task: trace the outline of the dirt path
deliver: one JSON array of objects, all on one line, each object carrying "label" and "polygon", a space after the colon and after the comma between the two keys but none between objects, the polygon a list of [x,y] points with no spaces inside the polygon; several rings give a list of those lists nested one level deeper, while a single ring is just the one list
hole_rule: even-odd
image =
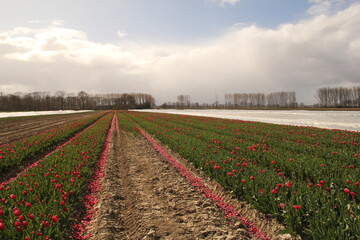
[{"label": "dirt path", "polygon": [[250,239],[245,229],[241,228],[238,222],[229,224],[222,212],[214,205],[212,201],[199,194],[196,189],[162,158],[156,151],[144,138],[115,134],[112,148],[110,154],[106,176],[103,183],[103,197],[100,202],[99,212],[95,221],[95,227],[92,231],[93,239],[175,239],[179,240],[204,239]]}]

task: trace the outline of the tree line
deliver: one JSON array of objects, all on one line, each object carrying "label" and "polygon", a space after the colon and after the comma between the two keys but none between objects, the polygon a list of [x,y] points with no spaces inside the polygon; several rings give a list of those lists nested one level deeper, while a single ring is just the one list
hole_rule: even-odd
[{"label": "tree line", "polygon": [[346,107],[344,108],[353,107],[360,107],[360,86],[355,86],[357,87],[347,88],[343,87],[331,88],[327,87],[319,88],[317,91],[316,98],[317,96],[319,106],[322,107]]},{"label": "tree line", "polygon": [[[200,104],[191,102],[191,96],[187,95],[177,95],[177,102],[168,102],[163,104],[160,108],[188,108],[203,109],[210,108],[219,109],[223,108],[230,109],[236,109],[247,108],[251,109],[268,108],[295,108],[299,107],[295,91],[280,91],[267,94],[261,93],[228,93],[224,95],[224,104],[219,104],[217,97],[215,102],[211,104],[206,103]],[[351,88],[339,87],[335,88],[325,87],[318,89],[315,96],[318,102],[313,105],[306,106],[301,102],[300,107],[311,107],[318,108],[316,107],[329,108],[360,108],[360,86],[356,86]]]},{"label": "tree line", "polygon": [[263,108],[267,107],[272,108],[294,108],[298,106],[296,98],[296,94],[293,90],[289,92],[282,91],[278,92],[274,92],[269,94],[259,93],[231,93],[225,94],[225,108]]},{"label": "tree line", "polygon": [[231,108],[235,109],[240,108],[248,108],[252,109],[261,108],[294,108],[298,106],[296,98],[296,93],[293,91],[289,92],[274,92],[269,94],[257,93],[229,93],[224,95],[225,99],[225,104],[220,104],[216,95],[216,100],[213,104],[205,103],[200,104],[196,102],[191,102],[191,96],[187,95],[177,95],[177,102],[168,102],[161,105],[160,108],[169,109],[182,109],[186,108],[201,109],[213,108],[214,109],[227,109]]},{"label": "tree line", "polygon": [[[53,94],[37,91],[39,92],[25,93],[18,92],[13,94],[4,94],[0,92],[0,111],[37,111],[60,110],[99,110],[122,109],[149,109],[155,107],[155,99],[152,95],[143,93],[124,93],[102,94],[89,94],[82,90],[76,94],[63,91],[58,91]],[[298,107],[295,91],[280,91],[267,94],[261,93],[228,93],[224,95],[225,99],[224,104],[218,104],[217,96],[215,102],[211,104],[205,103],[201,104],[191,102],[191,96],[187,95],[177,95],[177,102],[167,102],[160,106],[162,108],[195,108],[199,109],[204,108],[250,108],[254,109],[259,108],[294,108]],[[326,87],[317,89],[316,96],[318,103],[314,107],[325,107],[345,108],[360,107],[360,86],[350,88],[340,87],[334,88]]]},{"label": "tree line", "polygon": [[155,100],[152,95],[143,93],[125,93],[103,94],[89,94],[84,91],[81,91],[76,94],[72,93],[67,93],[64,91],[58,91],[52,95],[48,92],[42,92],[22,93],[18,92],[13,94],[4,94],[0,92],[0,111],[38,111],[61,110],[98,110],[121,109],[147,109],[155,107]]}]

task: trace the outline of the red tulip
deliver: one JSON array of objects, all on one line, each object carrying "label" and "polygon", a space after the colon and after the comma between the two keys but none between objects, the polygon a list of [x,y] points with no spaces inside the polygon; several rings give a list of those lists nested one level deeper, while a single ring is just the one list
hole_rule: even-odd
[{"label": "red tulip", "polygon": [[300,210],[301,208],[301,206],[299,205],[294,205],[293,208],[297,209],[295,210]]},{"label": "red tulip", "polygon": [[21,214],[20,210],[16,209],[14,211],[14,215],[16,216],[20,216]]},{"label": "red tulip", "polygon": [[42,222],[45,227],[49,227],[50,225],[51,224],[47,221],[44,221]]},{"label": "red tulip", "polygon": [[54,223],[58,222],[59,218],[58,215],[54,215],[53,217],[52,215],[52,220]]}]

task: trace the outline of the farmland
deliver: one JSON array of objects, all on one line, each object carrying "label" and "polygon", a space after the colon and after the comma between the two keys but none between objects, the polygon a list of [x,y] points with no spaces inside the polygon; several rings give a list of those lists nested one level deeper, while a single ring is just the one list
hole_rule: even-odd
[{"label": "farmland", "polygon": [[[0,166],[2,183],[0,187],[0,239],[141,239],[145,237],[149,239],[289,239],[291,235],[307,239],[358,239],[360,235],[360,206],[359,133],[355,132],[307,127],[300,127],[234,120],[180,115],[119,111],[84,113],[68,120],[52,116],[54,126],[30,130],[27,135],[15,136],[22,126],[35,126],[50,117],[39,117],[31,121],[27,118],[18,118],[16,126],[3,128],[4,139],[0,148]],[[25,125],[26,121],[38,123]]]},{"label": "farmland", "polygon": [[82,114],[56,115],[37,116],[23,117],[12,117],[0,118],[0,144],[14,141],[18,139],[35,135],[40,132],[44,131],[61,126],[76,120],[80,120],[87,116],[93,115],[91,113],[80,113]]}]

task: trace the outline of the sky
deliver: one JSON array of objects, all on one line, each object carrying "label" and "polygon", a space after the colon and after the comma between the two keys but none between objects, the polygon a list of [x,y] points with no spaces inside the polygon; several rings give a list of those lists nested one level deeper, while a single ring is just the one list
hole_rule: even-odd
[{"label": "sky", "polygon": [[296,91],[298,103],[316,104],[316,90],[321,87],[351,87],[360,85],[360,0],[131,0],[54,0],[50,1],[36,0],[0,0],[0,92],[5,93],[46,91],[52,94],[59,90],[77,94],[80,90],[89,93],[130,93],[139,92],[152,94],[160,106],[165,102],[175,102],[179,94],[190,95],[192,102],[206,103],[223,102],[225,93],[267,93],[279,91]]}]

